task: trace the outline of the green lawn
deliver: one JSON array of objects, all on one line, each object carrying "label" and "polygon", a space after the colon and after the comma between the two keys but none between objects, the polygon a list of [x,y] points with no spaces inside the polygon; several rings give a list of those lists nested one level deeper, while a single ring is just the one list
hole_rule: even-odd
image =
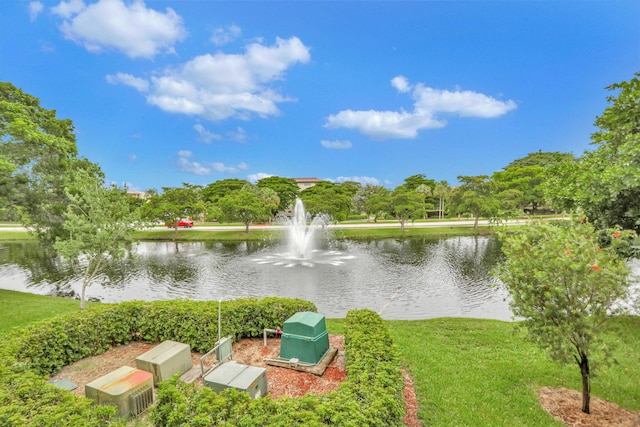
[{"label": "green lawn", "polygon": [[[65,298],[43,296],[13,291],[4,290],[0,290],[0,335],[8,333],[16,328],[22,327],[31,323],[60,314],[69,312],[79,310],[79,301],[73,299]],[[87,303],[88,308],[93,304]]]},{"label": "green lawn", "polygon": [[[281,239],[285,236],[285,230],[273,230],[258,226],[250,226],[248,234],[243,230],[229,230],[225,229],[215,230],[202,230],[197,226],[190,229],[178,229],[177,233],[174,229],[162,228],[151,230],[136,231],[132,234],[133,240],[146,241],[235,241]],[[434,235],[439,236],[472,235],[493,234],[493,227],[482,226],[475,230],[468,226],[454,226],[422,228],[409,226],[402,232],[399,227],[343,228],[332,229],[333,235],[337,238],[370,239],[387,238],[414,237]],[[36,238],[26,231],[4,231],[0,227],[0,241],[10,241],[30,239]]]},{"label": "green lawn", "polygon": [[[535,391],[542,386],[560,386],[580,390],[580,373],[576,366],[559,367],[551,362],[545,354],[524,340],[522,334],[514,334],[514,323],[490,320],[441,318],[418,321],[388,321],[389,328],[401,354],[402,362],[412,373],[420,407],[419,416],[424,426],[560,426],[539,405]],[[619,364],[604,369],[592,382],[592,395],[614,402],[625,408],[640,411],[640,316],[615,319],[612,323],[617,331],[607,334],[606,339],[617,341],[619,345],[616,354]],[[58,314],[78,310],[79,301],[0,290],[0,336],[17,327]],[[343,319],[327,319],[327,325],[330,333],[342,333]]]}]

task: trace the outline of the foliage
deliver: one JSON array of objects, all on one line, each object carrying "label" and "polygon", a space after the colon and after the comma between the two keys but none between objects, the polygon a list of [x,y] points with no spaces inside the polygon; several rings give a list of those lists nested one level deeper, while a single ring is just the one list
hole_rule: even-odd
[{"label": "foliage", "polygon": [[352,208],[350,192],[348,188],[326,181],[321,181],[312,187],[307,188],[300,192],[300,198],[304,203],[306,211],[313,216],[320,214],[328,214],[333,220],[340,221],[346,219]]},{"label": "foliage", "polygon": [[386,326],[380,317],[370,310],[353,310],[348,313],[344,324],[345,344],[345,362],[348,375],[346,381],[339,390],[322,396],[309,395],[299,399],[284,398],[279,400],[263,399],[250,400],[245,393],[229,389],[217,395],[207,388],[200,389],[191,384],[180,383],[175,380],[161,382],[156,407],[151,411],[150,418],[158,427],[226,425],[249,426],[261,425],[280,426],[311,426],[336,425],[357,427],[362,426],[403,426],[404,408],[402,394],[404,384],[401,371],[398,365],[399,355]]},{"label": "foliage", "polygon": [[573,154],[569,153],[553,152],[544,152],[540,150],[538,152],[528,153],[525,157],[517,159],[508,164],[504,169],[514,169],[535,166],[541,167],[544,169],[552,167],[567,160],[575,159],[574,158]]},{"label": "foliage", "polygon": [[[12,334],[0,343],[0,426],[124,426],[126,422],[114,418],[115,411],[113,407],[93,405],[89,399],[73,396],[67,391],[46,384],[43,375],[51,375],[64,366],[88,356],[100,354],[115,345],[125,344],[135,339],[157,342],[167,339],[179,340],[190,345],[195,351],[205,352],[211,349],[217,337],[217,323],[218,302],[175,301],[142,302],[136,301],[113,305],[97,305],[92,310],[71,313],[31,325]],[[315,311],[315,306],[307,301],[276,298],[267,298],[262,300],[249,299],[222,302],[223,322],[222,333],[236,337],[257,336],[256,329],[282,325],[285,320],[298,311]],[[245,324],[237,323],[227,326],[225,321],[237,317],[248,320],[248,312],[254,317]],[[225,403],[233,412],[240,408],[233,399]]]},{"label": "foliage", "polygon": [[248,181],[235,178],[227,179],[219,180],[209,184],[202,189],[202,197],[205,202],[214,206],[216,205],[220,199],[233,192],[237,191],[250,184]]},{"label": "foliage", "polygon": [[78,159],[73,125],[70,119],[57,119],[55,110],[48,110],[42,107],[38,98],[31,96],[7,82],[0,82],[0,162],[0,167],[3,173],[3,182],[0,182],[0,200],[6,202],[12,216],[20,212],[22,222],[38,235],[45,242],[52,243],[56,237],[65,234],[62,225],[68,200],[64,191],[64,177],[70,171],[81,168],[97,171],[98,167],[85,160]]},{"label": "foliage", "polygon": [[404,189],[411,190],[415,190],[422,185],[424,185],[430,188],[435,187],[435,182],[433,179],[429,179],[423,174],[417,174],[409,177],[405,178],[404,183],[399,186]]},{"label": "foliage", "polygon": [[401,227],[401,231],[404,231],[406,221],[421,217],[424,211],[424,196],[413,189],[407,189],[406,187],[398,186],[392,193],[390,197],[390,210],[400,223]]},{"label": "foliage", "polygon": [[382,186],[368,184],[363,187],[359,188],[356,193],[352,198],[352,203],[355,211],[367,213],[367,222],[373,214],[374,220],[376,223],[380,216],[383,216],[390,211],[390,190]]},{"label": "foliage", "polygon": [[606,88],[611,91],[617,91],[617,96],[610,95],[607,99],[610,104],[596,120],[595,124],[599,129],[591,136],[592,144],[596,146],[595,150],[586,152],[576,161],[567,161],[559,165],[549,173],[546,188],[547,194],[559,208],[571,211],[580,211],[599,227],[604,229],[616,226],[640,232],[640,73],[629,81],[615,84]]},{"label": "foliage", "polygon": [[183,183],[183,187],[163,187],[163,191],[161,195],[152,191],[151,196],[143,206],[141,211],[144,218],[150,221],[161,221],[167,224],[174,223],[174,228],[177,234],[179,219],[187,217],[195,217],[201,214],[204,210],[204,205],[200,198],[198,188]]},{"label": "foliage", "polygon": [[279,203],[277,207],[277,211],[284,211],[290,207],[298,196],[299,188],[294,178],[286,178],[275,176],[270,176],[260,180],[255,184],[260,188],[268,188],[275,191],[279,199]]},{"label": "foliage", "polygon": [[456,188],[453,194],[453,203],[454,207],[458,213],[470,212],[475,218],[474,229],[477,229],[480,216],[497,217],[500,207],[499,201],[494,195],[494,184],[487,175],[482,175],[478,176],[457,176],[458,180],[463,184]]},{"label": "foliage", "polygon": [[[525,340],[522,333],[514,333],[517,323],[483,319],[457,318],[434,318],[436,319],[385,322],[401,354],[402,365],[411,372],[418,399],[418,415],[423,425],[440,426],[464,425],[475,426],[561,426],[540,405],[536,390],[542,386],[579,388],[580,384],[572,366],[560,366],[552,363],[547,355]],[[616,364],[599,373],[594,395],[632,411],[640,411],[640,390],[637,386],[637,379],[640,374],[640,316],[617,316],[612,318],[604,339],[617,343]],[[25,364],[12,365],[14,357],[6,362],[4,357],[15,354],[15,350],[4,337],[0,349],[0,426],[29,426],[28,418],[20,419],[13,423],[7,421],[12,413],[27,413],[39,409],[40,405],[25,405],[24,401],[8,400],[15,397],[14,390],[34,387],[32,376],[24,374]],[[263,399],[251,414],[258,425],[271,417],[278,422],[284,415],[272,413],[280,408],[280,400]],[[0,301],[9,300],[7,311],[0,309],[0,324],[13,321],[12,312],[22,308],[21,302],[12,300],[14,292],[0,291]],[[299,399],[293,410],[298,411],[301,418],[306,417],[315,397]],[[327,319],[327,327],[330,333],[344,333],[344,319]],[[47,306],[49,301],[65,300],[60,298],[27,294],[30,300],[40,300],[39,306]],[[15,380],[9,391],[5,392],[6,370],[10,368]],[[65,413],[71,408],[54,405],[56,413]],[[77,307],[65,309],[74,316],[91,312],[78,313]],[[38,394],[32,389],[29,393],[37,403]],[[104,304],[93,304],[94,309],[103,309]],[[88,426],[98,424],[89,416]],[[91,405],[92,408],[107,410],[111,408]],[[202,302],[190,302],[197,306]],[[180,405],[175,411],[183,411]],[[23,337],[24,331],[16,335]]]},{"label": "foliage", "polygon": [[66,192],[69,202],[62,227],[68,232],[69,238],[58,237],[54,246],[67,262],[83,271],[80,305],[80,309],[84,309],[86,288],[100,275],[110,262],[122,258],[130,239],[130,233],[137,227],[137,213],[131,213],[125,192],[113,186],[109,188],[103,187],[103,179],[82,169],[78,169],[71,172]]},{"label": "foliage", "polygon": [[242,222],[245,226],[245,232],[248,233],[250,224],[254,222],[261,222],[269,218],[270,211],[258,194],[249,188],[246,187],[240,190],[232,192],[220,199],[218,203],[222,216],[220,220],[226,222],[230,222],[237,221]]},{"label": "foliage", "polygon": [[515,232],[502,232],[503,250],[507,258],[505,264],[499,267],[496,273],[512,297],[511,307],[515,317],[524,318],[523,324],[532,340],[551,355],[553,359],[561,363],[575,362],[580,368],[583,381],[583,411],[589,413],[590,381],[591,371],[598,367],[596,361],[608,362],[610,348],[601,340],[600,333],[605,322],[616,310],[616,302],[626,298],[629,285],[628,279],[629,269],[616,251],[616,245],[626,237],[619,231],[611,231],[611,245],[602,248],[595,229],[587,223],[578,222],[571,225],[530,224]]},{"label": "foliage", "polygon": [[245,190],[250,190],[254,192],[258,197],[262,203],[266,215],[265,217],[270,222],[274,219],[279,209],[280,203],[280,199],[277,192],[273,189],[268,187],[260,187],[256,185],[250,184],[242,188]]},{"label": "foliage", "polygon": [[451,187],[447,181],[443,180],[435,184],[433,191],[434,196],[438,197],[438,208],[439,218],[442,219],[445,217],[446,206],[451,196],[452,191]]}]

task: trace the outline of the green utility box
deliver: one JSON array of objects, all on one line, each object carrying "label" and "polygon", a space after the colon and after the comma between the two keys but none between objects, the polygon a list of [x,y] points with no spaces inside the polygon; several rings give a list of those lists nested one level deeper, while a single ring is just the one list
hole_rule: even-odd
[{"label": "green utility box", "polygon": [[135,359],[137,368],[152,373],[154,382],[156,385],[162,381],[167,379],[176,373],[183,373],[192,368],[192,359],[189,345],[169,340],[167,340],[139,356]]},{"label": "green utility box", "polygon": [[281,337],[280,358],[289,360],[296,359],[300,362],[313,365],[318,364],[323,358],[329,349],[329,339],[326,327],[325,316],[312,312],[298,312],[285,321],[283,327],[283,332]]},{"label": "green utility box", "polygon": [[153,402],[153,377],[151,373],[130,367],[124,366],[85,385],[85,395],[89,398],[93,399],[98,405],[109,405],[117,407],[117,415],[121,417],[136,416],[145,411]]}]

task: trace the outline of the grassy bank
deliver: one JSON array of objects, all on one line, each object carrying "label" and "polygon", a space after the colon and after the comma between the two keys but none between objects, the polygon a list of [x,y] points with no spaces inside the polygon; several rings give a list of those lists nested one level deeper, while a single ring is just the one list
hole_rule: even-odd
[{"label": "grassy bank", "polygon": [[[580,375],[576,366],[559,367],[550,362],[547,356],[525,340],[521,334],[514,334],[514,324],[492,320],[442,318],[417,321],[387,321],[404,363],[412,373],[419,401],[419,416],[423,425],[438,426],[560,426],[541,408],[535,391],[542,386],[559,386],[580,389]],[[605,369],[592,381],[592,395],[614,402],[627,409],[640,411],[640,388],[637,383],[640,373],[640,316],[614,319],[615,330],[606,335],[606,339],[617,341],[619,345],[615,354],[620,364]],[[6,333],[16,327],[57,314],[78,310],[78,301],[0,290],[0,334]],[[343,319],[327,319],[329,333],[342,333]]]},{"label": "grassy bank", "polygon": [[[285,233],[283,230],[274,230],[255,228],[250,228],[249,233],[239,230],[199,230],[195,227],[192,229],[175,231],[166,229],[149,231],[137,231],[133,233],[133,239],[137,241],[259,241],[271,239],[282,239]],[[477,230],[467,227],[407,228],[404,232],[397,228],[377,228],[338,228],[333,230],[335,237],[341,239],[372,239],[432,236],[479,235],[485,235],[494,232],[488,227],[481,227]],[[8,241],[32,240],[36,238],[27,232],[15,231],[4,231],[0,230],[0,241]]]},{"label": "grassy bank", "polygon": [[[166,241],[170,240],[185,241],[251,241],[283,238],[286,232],[282,230],[271,230],[257,227],[251,228],[248,233],[240,230],[199,230],[195,228],[187,230],[179,230],[176,234],[175,230],[147,231],[139,231],[134,233],[134,239],[142,241]],[[477,230],[467,227],[406,228],[404,232],[399,228],[373,227],[371,228],[337,228],[332,230],[334,237],[340,239],[372,239],[414,237],[437,235],[449,236],[458,235],[474,235],[489,234],[493,231],[487,227],[482,227]]]}]

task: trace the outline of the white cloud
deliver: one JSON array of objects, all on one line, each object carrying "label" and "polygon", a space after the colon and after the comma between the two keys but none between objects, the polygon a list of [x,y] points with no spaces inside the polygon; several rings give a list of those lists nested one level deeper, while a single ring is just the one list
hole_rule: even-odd
[{"label": "white cloud", "polygon": [[454,114],[463,117],[495,118],[517,108],[516,102],[509,100],[504,102],[481,93],[457,90],[453,91],[436,89],[425,86],[421,83],[412,86],[404,76],[398,76],[391,80],[391,85],[401,93],[410,93],[414,101],[414,108],[412,112],[400,111],[380,111],[372,110],[364,111],[344,110],[328,117],[324,126],[329,129],[345,128],[357,130],[361,133],[377,139],[398,138],[415,138],[420,130],[424,129],[439,128],[446,125],[446,121],[440,118],[443,114]]},{"label": "white cloud", "polygon": [[341,176],[335,179],[335,181],[341,183],[349,181],[358,182],[363,185],[380,185],[380,181],[376,178],[372,177],[360,176],[345,177]]},{"label": "white cloud", "polygon": [[321,140],[321,145],[325,147],[325,148],[334,149],[349,149],[352,147],[352,143],[350,141],[346,140],[336,140],[332,141],[326,140]]},{"label": "white cloud", "polygon": [[198,134],[198,139],[203,142],[209,144],[214,140],[220,140],[223,138],[218,134],[216,134],[206,129],[203,125],[199,124],[194,124],[193,128]]},{"label": "white cloud", "polygon": [[39,1],[33,1],[29,3],[28,7],[30,19],[31,22],[35,21],[35,20],[42,11],[44,9],[44,5]]},{"label": "white cloud", "polygon": [[231,25],[227,27],[220,27],[216,29],[210,39],[211,43],[217,46],[221,46],[229,43],[233,41],[238,38],[241,34],[241,28],[235,25]]},{"label": "white cloud", "polygon": [[177,164],[180,169],[185,172],[197,175],[212,175],[216,173],[227,173],[234,174],[248,169],[248,165],[246,163],[242,162],[237,165],[225,165],[224,163],[218,162],[202,163],[191,160],[193,153],[187,150],[180,150],[178,153],[178,159]]},{"label": "white cloud", "polygon": [[106,78],[107,82],[111,84],[122,84],[133,87],[140,92],[147,92],[149,88],[149,83],[147,80],[140,78],[134,76],[126,73],[117,73],[114,75],[107,75]]},{"label": "white cloud", "polygon": [[174,44],[184,39],[187,33],[183,26],[182,18],[171,8],[167,8],[165,14],[146,7],[143,0],[137,0],[127,5],[123,0],[103,0],[87,5],[82,0],[72,0],[67,2],[63,1],[50,10],[64,19],[60,27],[64,37],[84,47],[91,52],[100,52],[106,50],[116,50],[132,58],[152,58],[160,52],[174,52]]},{"label": "white cloud", "polygon": [[400,92],[407,92],[410,88],[410,86],[407,79],[403,76],[395,76],[391,81],[392,86],[398,90]]},{"label": "white cloud", "polygon": [[255,184],[256,183],[260,180],[266,178],[273,176],[274,175],[270,174],[259,172],[261,173],[251,174],[246,177],[248,181]]},{"label": "white cloud", "polygon": [[158,107],[166,112],[200,116],[207,120],[216,121],[232,118],[247,120],[254,116],[266,117],[279,114],[278,103],[293,101],[279,94],[273,87],[274,82],[282,79],[286,70],[297,63],[307,63],[310,59],[309,49],[296,36],[285,40],[278,37],[274,46],[265,46],[254,43],[247,46],[245,54],[226,54],[222,52],[198,56],[179,66],[165,69],[149,81],[149,92],[147,102]]},{"label": "white cloud", "polygon": [[247,135],[245,130],[241,127],[237,127],[235,131],[233,131],[227,132],[227,138],[234,141],[238,142],[242,142],[246,141]]},{"label": "white cloud", "polygon": [[51,11],[55,14],[65,19],[71,18],[73,15],[77,14],[83,10],[86,6],[83,0],[70,0],[68,1],[61,1],[58,5],[51,8]]}]

